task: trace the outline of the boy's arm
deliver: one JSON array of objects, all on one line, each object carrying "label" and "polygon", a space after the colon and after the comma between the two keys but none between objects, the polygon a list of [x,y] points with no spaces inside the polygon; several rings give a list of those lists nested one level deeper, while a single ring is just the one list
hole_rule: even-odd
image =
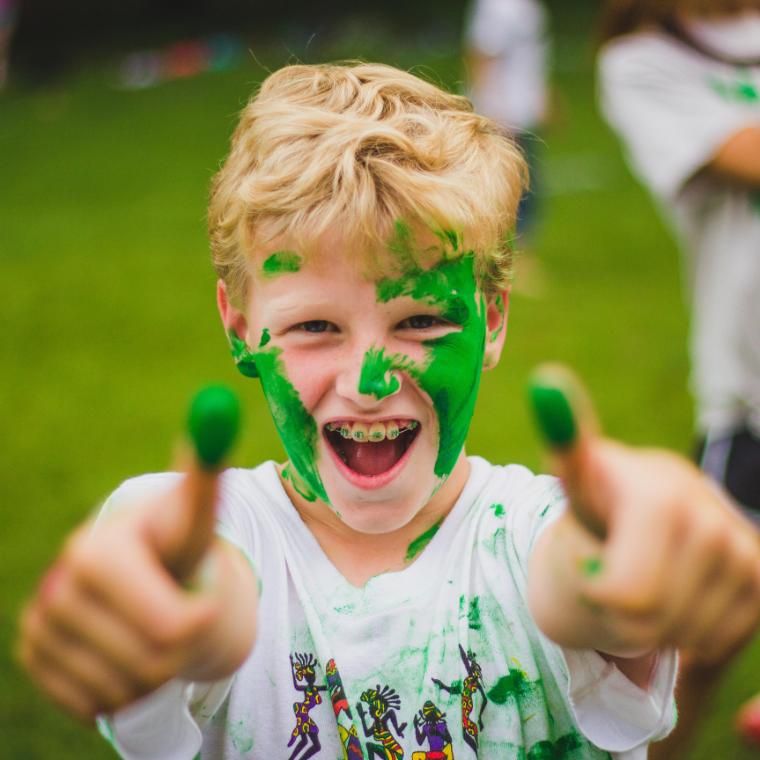
[{"label": "boy's arm", "polygon": [[567,378],[552,371],[538,382],[538,413],[553,447],[556,468],[568,496],[568,510],[542,533],[530,558],[529,599],[533,615],[544,633],[562,646],[575,649],[596,649],[611,659],[638,685],[646,686],[655,649],[671,646],[689,651],[706,661],[719,659],[752,635],[760,617],[760,542],[754,528],[730,506],[725,496],[698,470],[680,457],[661,451],[633,449],[600,437],[591,430],[587,414],[570,407],[567,395],[575,393]]},{"label": "boy's arm", "polygon": [[227,676],[242,664],[254,641],[258,586],[252,570],[240,551],[215,536],[215,508],[218,492],[218,463],[228,444],[221,435],[221,443],[211,450],[197,445],[197,455],[176,487],[159,497],[111,515],[94,528],[87,524],[73,534],[23,613],[17,650],[20,660],[41,688],[56,702],[87,722],[100,712],[111,712],[136,700],[172,678],[209,681]]}]

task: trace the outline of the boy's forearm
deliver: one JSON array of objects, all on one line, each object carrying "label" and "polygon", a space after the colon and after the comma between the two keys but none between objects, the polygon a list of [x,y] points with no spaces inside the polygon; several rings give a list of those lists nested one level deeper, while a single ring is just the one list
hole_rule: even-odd
[{"label": "boy's forearm", "polygon": [[244,663],[254,643],[257,625],[258,599],[258,581],[250,564],[239,549],[222,539],[217,539],[211,548],[195,581],[200,588],[200,593],[211,593],[218,597],[219,613],[217,621],[198,650],[198,655],[194,662],[180,674],[182,678],[192,681],[215,681],[231,675]]}]

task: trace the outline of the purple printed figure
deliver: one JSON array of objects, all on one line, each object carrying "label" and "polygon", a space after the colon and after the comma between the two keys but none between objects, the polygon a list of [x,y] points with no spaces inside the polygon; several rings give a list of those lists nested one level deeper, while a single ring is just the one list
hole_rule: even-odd
[{"label": "purple printed figure", "polygon": [[[401,700],[396,691],[388,686],[381,688],[379,684],[373,689],[368,689],[360,695],[360,701],[357,705],[357,711],[361,719],[365,737],[375,740],[366,744],[369,760],[378,757],[382,760],[403,760],[404,751],[389,727],[390,723],[399,737],[403,738],[407,722],[399,726],[397,722],[396,713],[400,708]],[[368,704],[372,722],[368,728],[365,719],[365,712],[361,702]]]},{"label": "purple printed figure", "polygon": [[[477,755],[478,747],[479,731],[482,731],[484,726],[482,717],[487,704],[487,698],[482,679],[482,670],[473,651],[465,652],[460,643],[459,647],[460,655],[467,671],[467,675],[461,685],[457,684],[446,685],[436,678],[432,679],[433,683],[451,694],[461,693],[461,702],[463,737],[465,741]],[[477,725],[472,719],[471,715],[474,708],[474,694],[479,691],[482,697],[482,705],[479,712]]]},{"label": "purple printed figure", "polygon": [[422,744],[427,740],[429,748],[427,752],[414,752],[412,760],[417,760],[417,756],[422,760],[453,760],[452,738],[445,720],[445,716],[433,702],[429,700],[424,703],[421,710],[414,716],[413,723],[418,744]]},{"label": "purple printed figure", "polygon": [[296,724],[292,732],[288,747],[299,740],[288,760],[305,760],[319,752],[322,747],[318,737],[319,729],[309,715],[311,709],[322,702],[322,698],[319,692],[327,690],[327,686],[315,686],[317,660],[310,654],[305,653],[301,654],[296,653],[294,658],[291,654],[290,659],[294,688],[304,694],[304,701],[294,703],[293,708],[296,719]]}]

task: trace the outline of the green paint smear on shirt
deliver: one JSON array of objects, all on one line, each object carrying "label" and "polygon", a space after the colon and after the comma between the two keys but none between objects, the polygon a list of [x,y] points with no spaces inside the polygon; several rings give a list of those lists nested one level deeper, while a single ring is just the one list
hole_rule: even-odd
[{"label": "green paint smear on shirt", "polygon": [[[444,249],[442,261],[428,270],[412,264],[401,277],[380,279],[376,284],[376,295],[379,302],[386,303],[396,298],[407,296],[440,309],[442,317],[461,328],[442,337],[424,341],[427,356],[423,366],[411,362],[405,369],[431,398],[439,420],[439,448],[434,470],[437,477],[445,478],[450,474],[463,447],[473,414],[479,386],[485,346],[485,302],[477,288],[474,270],[474,256],[471,252],[450,254]],[[405,254],[401,259],[407,263],[408,258]]]},{"label": "green paint smear on shirt", "polygon": [[243,722],[241,721],[235,723],[229,723],[227,727],[227,731],[234,746],[237,751],[242,753],[249,752],[253,747],[253,739],[246,731]]},{"label": "green paint smear on shirt", "polygon": [[[254,352],[230,330],[229,335],[233,356],[240,371],[250,377],[259,376],[275,424],[289,459],[282,476],[290,481],[298,493],[310,502],[318,499],[330,504],[316,466],[318,434],[316,422],[303,405],[297,391],[287,378],[280,356],[283,350],[275,346]],[[254,366],[256,375],[250,374],[245,370]]]},{"label": "green paint smear on shirt", "polygon": [[495,517],[503,517],[505,513],[505,509],[503,505],[499,503],[493,503],[490,507]]},{"label": "green paint smear on shirt", "polygon": [[294,273],[299,271],[301,267],[302,259],[300,255],[293,251],[283,250],[272,253],[263,263],[262,268],[262,272],[264,276],[269,278],[288,273]]},{"label": "green paint smear on shirt", "polygon": [[405,558],[406,561],[410,561],[416,557],[430,542],[439,529],[442,521],[442,520],[432,526],[426,531],[411,542],[408,546]]},{"label": "green paint smear on shirt", "polygon": [[563,736],[554,742],[547,740],[541,741],[533,745],[527,753],[527,760],[564,760],[570,756],[574,751],[581,748],[583,744],[578,734],[573,732]]},{"label": "green paint smear on shirt", "polygon": [[527,693],[531,682],[527,678],[526,674],[522,670],[516,669],[510,669],[508,675],[501,677],[497,682],[487,693],[488,700],[496,704],[505,704],[509,698],[517,698],[522,696]]},{"label": "green paint smear on shirt", "polygon": [[717,78],[712,78],[709,82],[710,87],[721,97],[725,100],[733,102],[748,103],[755,103],[760,102],[760,93],[752,81],[748,78],[743,78],[738,75],[736,80],[727,82]]}]

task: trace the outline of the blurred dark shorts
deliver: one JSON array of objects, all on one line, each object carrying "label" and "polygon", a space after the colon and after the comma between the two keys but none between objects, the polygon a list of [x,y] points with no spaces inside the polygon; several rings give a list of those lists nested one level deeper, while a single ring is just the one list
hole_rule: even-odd
[{"label": "blurred dark shorts", "polygon": [[699,442],[696,459],[702,470],[724,486],[752,520],[760,526],[760,438],[744,427],[731,435],[714,439],[706,438]]}]

